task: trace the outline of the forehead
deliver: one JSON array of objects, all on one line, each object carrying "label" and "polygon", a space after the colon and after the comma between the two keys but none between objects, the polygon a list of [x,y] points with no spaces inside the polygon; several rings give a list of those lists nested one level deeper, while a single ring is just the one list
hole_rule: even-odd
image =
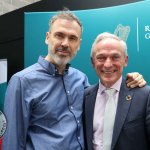
[{"label": "forehead", "polygon": [[53,32],[61,31],[59,32],[63,31],[67,31],[72,33],[81,35],[81,28],[79,24],[74,20],[62,19],[58,19],[56,20],[55,20],[51,26],[51,30],[52,32],[55,31]]},{"label": "forehead", "polygon": [[95,47],[97,51],[107,50],[108,51],[115,50],[119,51],[123,51],[123,48],[120,42],[121,41],[119,41],[115,39],[107,38],[108,39],[104,39],[100,41],[96,44],[96,47]]}]

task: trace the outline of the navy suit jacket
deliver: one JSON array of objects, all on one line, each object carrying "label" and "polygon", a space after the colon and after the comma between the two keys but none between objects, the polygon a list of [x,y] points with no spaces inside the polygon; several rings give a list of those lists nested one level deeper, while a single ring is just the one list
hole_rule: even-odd
[{"label": "navy suit jacket", "polygon": [[[127,87],[124,79],[123,79],[120,90],[118,103],[113,132],[112,144],[111,145],[111,150],[150,150],[150,88],[149,86],[145,86],[141,88],[136,88],[132,89]],[[83,118],[84,126],[85,140],[86,150],[93,150],[92,142],[93,138],[93,118],[95,103],[97,92],[99,86],[98,84],[88,88],[85,90],[84,103],[84,107]]]}]

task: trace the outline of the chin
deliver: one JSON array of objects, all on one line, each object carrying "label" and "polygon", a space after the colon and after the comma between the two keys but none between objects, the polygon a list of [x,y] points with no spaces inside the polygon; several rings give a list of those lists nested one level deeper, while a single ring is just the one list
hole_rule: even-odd
[{"label": "chin", "polygon": [[55,57],[55,60],[58,65],[65,65],[70,62],[70,58],[59,57]]},{"label": "chin", "polygon": [[100,80],[104,81],[102,82],[105,83],[106,86],[107,84],[107,88],[109,84],[109,87],[113,85],[115,82],[115,80],[111,78],[103,78]]}]

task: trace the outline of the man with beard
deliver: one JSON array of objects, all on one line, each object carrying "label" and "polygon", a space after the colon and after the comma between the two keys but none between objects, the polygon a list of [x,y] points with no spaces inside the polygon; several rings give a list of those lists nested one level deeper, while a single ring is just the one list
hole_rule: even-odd
[{"label": "man with beard", "polygon": [[[9,82],[6,94],[4,109],[7,118],[8,126],[3,141],[3,150],[76,150],[80,150],[84,149],[83,129],[82,122],[82,109],[84,89],[89,86],[88,80],[85,74],[78,70],[69,66],[69,63],[79,49],[81,40],[82,30],[82,26],[78,18],[68,11],[63,11],[52,17],[49,24],[50,28],[46,35],[45,43],[48,45],[48,53],[46,57],[40,56],[37,63],[15,74]],[[130,75],[130,80],[133,82],[127,84],[134,83],[135,86],[142,86],[146,84],[144,80],[139,74]]]}]

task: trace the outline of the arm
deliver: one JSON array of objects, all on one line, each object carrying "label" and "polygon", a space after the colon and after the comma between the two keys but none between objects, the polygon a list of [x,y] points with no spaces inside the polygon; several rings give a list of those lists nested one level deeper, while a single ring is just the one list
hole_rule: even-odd
[{"label": "arm", "polygon": [[135,73],[128,73],[126,76],[126,80],[127,78],[126,82],[127,86],[131,88],[133,88],[139,86],[137,87],[142,87],[146,85],[146,81],[144,79],[142,75],[137,72],[133,72]]},{"label": "arm", "polygon": [[146,115],[146,124],[147,134],[148,142],[150,145],[150,91],[149,89],[148,101],[147,102]]},{"label": "arm", "polygon": [[7,127],[6,131],[4,135],[3,142],[3,150],[9,150],[13,149],[14,150],[18,150],[25,149],[24,144],[25,146],[27,130],[29,117],[27,108],[24,99],[25,101],[24,94],[22,84],[20,78],[16,76],[14,76],[10,81],[8,86],[7,88],[4,106],[4,112],[6,116],[7,122]]},{"label": "arm", "polygon": [[85,89],[90,86],[90,84],[88,80],[88,78],[85,74],[84,86],[84,90]]}]

